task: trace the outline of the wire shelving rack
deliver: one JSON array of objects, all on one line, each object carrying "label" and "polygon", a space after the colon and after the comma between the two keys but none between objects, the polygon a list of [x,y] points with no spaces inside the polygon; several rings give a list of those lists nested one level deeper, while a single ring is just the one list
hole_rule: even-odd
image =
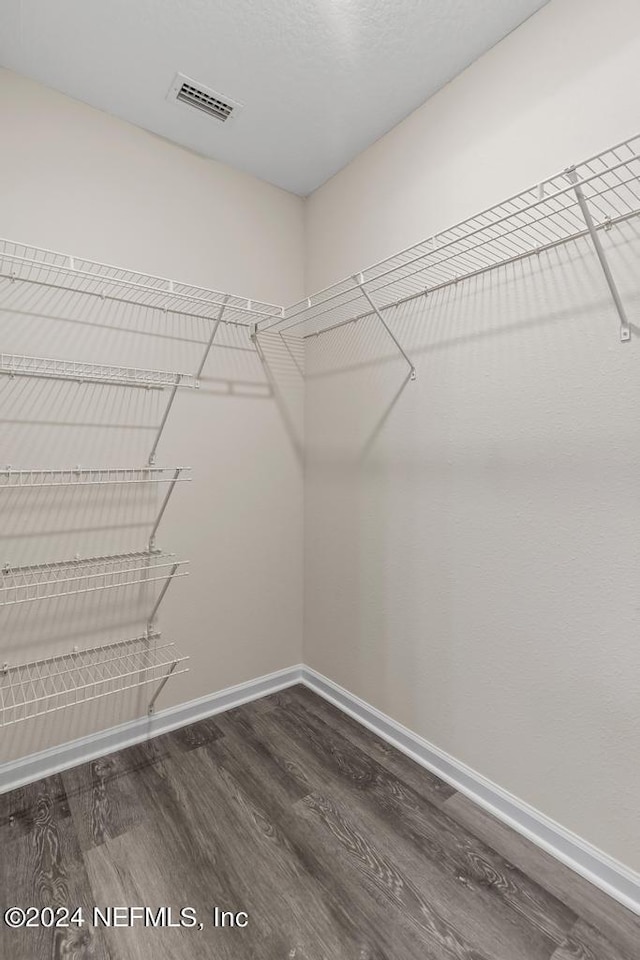
[{"label": "wire shelving rack", "polygon": [[0,489],[15,489],[98,486],[171,483],[188,481],[192,478],[183,474],[191,469],[187,467],[154,467],[150,466],[134,468],[84,468],[79,466],[74,468],[62,469],[14,470],[9,465],[4,471],[0,471]]},{"label": "wire shelving rack", "polygon": [[[629,340],[629,323],[600,239],[601,232],[640,214],[640,135],[636,135],[435,235],[332,285],[286,309],[283,317],[258,323],[258,333],[270,330],[306,338],[317,336],[366,317],[377,316],[385,325],[384,314],[393,308],[447,286],[586,236],[592,240],[620,318],[620,339]],[[414,371],[411,362],[396,340],[397,345]]]},{"label": "wire shelving rack", "polygon": [[98,298],[106,304],[127,304],[137,309],[208,321],[211,326],[197,371],[183,372],[67,359],[0,353],[0,377],[49,379],[169,392],[145,466],[47,469],[0,469],[0,490],[151,484],[164,486],[146,551],[0,568],[0,608],[136,585],[155,584],[159,589],[143,637],[25,664],[0,666],[0,726],[143,684],[158,684],[149,706],[150,713],[165,682],[188,658],[174,656],[173,644],[160,644],[154,621],[172,580],[187,575],[186,562],[155,548],[156,533],[177,483],[191,480],[189,467],[155,467],[156,453],[179,390],[197,388],[220,323],[245,327],[283,314],[279,306],[222,293],[9,240],[0,240],[0,298],[10,307],[18,287],[63,291],[66,296]]},{"label": "wire shelving rack", "polygon": [[153,389],[162,389],[175,386],[193,388],[197,386],[197,379],[191,374],[105,364],[99,364],[61,359],[42,358],[9,354],[0,354],[0,373],[11,377],[20,376],[49,379],[68,380],[84,383],[92,383]]},{"label": "wire shelving rack", "polygon": [[30,662],[17,666],[4,665],[0,670],[0,726],[9,725],[147,684],[159,684],[149,706],[149,712],[153,712],[157,697],[170,676],[186,672],[185,662],[189,658],[179,655],[173,642],[162,642],[159,632],[92,648]]},{"label": "wire shelving rack", "polygon": [[0,239],[0,278],[12,283],[23,282],[138,306],[170,312],[174,315],[215,320],[222,308],[225,312],[224,322],[231,325],[248,326],[260,320],[282,315],[282,306],[217,291],[54,251],[7,239]]},{"label": "wire shelving rack", "polygon": [[108,589],[127,587],[159,581],[165,582],[188,574],[182,569],[188,562],[175,559],[175,555],[159,551],[146,551],[123,554],[15,567],[4,566],[0,572],[0,607],[47,599],[54,599]]}]

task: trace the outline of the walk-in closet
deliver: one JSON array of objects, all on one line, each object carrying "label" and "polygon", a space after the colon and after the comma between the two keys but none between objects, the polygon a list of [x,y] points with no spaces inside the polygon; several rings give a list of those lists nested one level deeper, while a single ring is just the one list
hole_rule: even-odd
[{"label": "walk-in closet", "polygon": [[372,0],[149,4],[7,0],[0,14],[0,955],[8,960],[182,960],[637,960],[640,955],[640,646],[638,642],[640,403],[640,10],[632,0],[458,0]]}]

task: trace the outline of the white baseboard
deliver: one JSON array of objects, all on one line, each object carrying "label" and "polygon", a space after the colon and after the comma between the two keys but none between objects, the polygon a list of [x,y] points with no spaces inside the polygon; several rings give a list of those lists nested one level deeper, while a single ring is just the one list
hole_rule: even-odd
[{"label": "white baseboard", "polygon": [[640,915],[640,875],[554,821],[348,691],[311,668],[304,666],[302,672],[303,683],[420,764],[431,771],[499,819],[530,840],[635,913]]},{"label": "white baseboard", "polygon": [[640,875],[620,863],[402,725],[313,669],[303,665],[296,665],[223,690],[208,696],[159,711],[151,717],[145,716],[92,735],[0,765],[0,794],[13,789],[224,711],[301,682],[426,768],[433,772],[469,798],[634,912],[640,915]]},{"label": "white baseboard", "polygon": [[301,682],[302,676],[302,665],[296,665],[225,689],[214,694],[161,710],[151,716],[147,715],[91,735],[0,765],[0,794],[32,782],[173,730]]}]

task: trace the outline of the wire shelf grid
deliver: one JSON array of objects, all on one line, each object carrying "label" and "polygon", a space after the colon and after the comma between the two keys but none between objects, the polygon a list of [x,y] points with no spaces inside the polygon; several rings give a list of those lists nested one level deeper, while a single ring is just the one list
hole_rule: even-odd
[{"label": "wire shelf grid", "polygon": [[188,657],[178,655],[174,642],[162,642],[160,635],[156,633],[59,656],[39,660],[16,666],[5,665],[0,671],[0,726],[31,719],[65,708],[152,683],[163,683],[170,675],[175,676],[188,670],[184,665]]},{"label": "wire shelf grid", "polygon": [[282,316],[282,306],[225,293],[61,253],[6,239],[0,239],[0,277],[10,282],[21,281],[52,288],[160,310],[183,316],[215,320],[224,307],[224,323],[247,326],[260,320]]},{"label": "wire shelf grid", "polygon": [[0,373],[11,377],[18,376],[38,378],[68,380],[80,382],[157,389],[179,386],[193,389],[198,386],[198,382],[194,376],[190,374],[105,364],[99,364],[60,359],[41,358],[1,353],[0,358]]},{"label": "wire shelf grid", "polygon": [[265,331],[271,329],[300,336],[312,336],[372,314],[361,290],[365,288],[379,309],[383,310],[426,294],[440,288],[586,235],[585,221],[576,196],[575,186],[580,186],[599,230],[640,214],[640,139],[638,135],[573,167],[575,180],[570,179],[567,170],[472,217],[323,290],[285,310],[284,318],[261,322],[259,329]]},{"label": "wire shelf grid", "polygon": [[160,551],[146,551],[141,552],[16,567],[5,566],[0,573],[0,607],[42,600],[54,599],[97,591],[167,580],[187,575],[187,571],[182,569],[189,562],[176,560],[174,555]]},{"label": "wire shelf grid", "polygon": [[9,467],[0,472],[0,489],[44,488],[69,486],[116,485],[159,483],[167,483],[191,481],[192,477],[184,475],[191,469],[187,467],[158,467],[149,466],[138,468],[81,468],[38,470],[15,470]]}]

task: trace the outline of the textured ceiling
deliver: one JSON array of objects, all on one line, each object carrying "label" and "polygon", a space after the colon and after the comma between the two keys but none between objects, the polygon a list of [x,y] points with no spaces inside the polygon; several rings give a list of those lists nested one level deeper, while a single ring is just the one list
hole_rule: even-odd
[{"label": "textured ceiling", "polygon": [[[306,196],[540,7],[548,0],[105,0],[2,0],[0,7],[0,64],[210,157],[218,159],[296,193]],[[178,70],[246,106],[233,121],[222,124],[197,111],[166,101],[166,95]]]}]

